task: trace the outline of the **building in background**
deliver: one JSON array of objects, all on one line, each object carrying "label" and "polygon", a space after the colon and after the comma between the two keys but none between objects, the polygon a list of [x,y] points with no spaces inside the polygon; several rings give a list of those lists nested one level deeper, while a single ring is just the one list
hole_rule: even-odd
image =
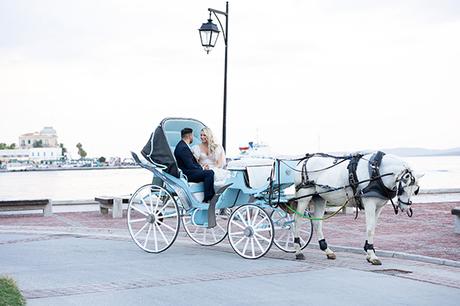
[{"label": "building in background", "polygon": [[19,138],[19,149],[10,149],[0,150],[0,162],[19,161],[31,162],[38,163],[55,161],[63,159],[62,150],[58,144],[56,131],[51,127],[45,127],[39,132],[29,133],[21,135]]},{"label": "building in background", "polygon": [[43,148],[55,148],[59,146],[57,139],[57,134],[55,130],[51,127],[45,127],[39,132],[27,133],[20,136],[19,139],[19,147],[22,149],[27,149],[40,147]]}]

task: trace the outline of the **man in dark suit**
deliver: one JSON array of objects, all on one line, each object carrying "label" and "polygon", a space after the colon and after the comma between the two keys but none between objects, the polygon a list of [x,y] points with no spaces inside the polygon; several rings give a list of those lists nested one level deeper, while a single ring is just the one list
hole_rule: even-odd
[{"label": "man in dark suit", "polygon": [[189,146],[193,141],[193,130],[190,128],[185,128],[181,130],[181,136],[182,140],[176,145],[174,152],[175,157],[179,167],[187,177],[189,182],[204,182],[204,202],[209,202],[215,194],[214,187],[214,172],[211,170],[204,170],[194,157],[192,152]]}]

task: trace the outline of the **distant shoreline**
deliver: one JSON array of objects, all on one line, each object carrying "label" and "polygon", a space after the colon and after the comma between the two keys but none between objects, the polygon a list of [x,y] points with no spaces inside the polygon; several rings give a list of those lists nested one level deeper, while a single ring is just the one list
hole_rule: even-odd
[{"label": "distant shoreline", "polygon": [[135,165],[133,166],[117,166],[95,167],[82,167],[60,168],[35,168],[24,170],[15,170],[11,171],[5,170],[0,170],[0,173],[24,172],[33,172],[40,171],[38,172],[47,171],[67,171],[88,170],[99,170],[130,169],[137,169],[142,167]]}]

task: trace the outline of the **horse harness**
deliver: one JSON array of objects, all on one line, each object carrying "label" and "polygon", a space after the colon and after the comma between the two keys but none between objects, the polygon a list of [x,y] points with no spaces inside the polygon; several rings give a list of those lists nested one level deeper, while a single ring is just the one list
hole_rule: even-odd
[{"label": "horse harness", "polygon": [[362,202],[362,197],[375,197],[387,200],[391,200],[393,198],[397,195],[397,189],[390,189],[383,183],[382,179],[382,175],[380,173],[380,167],[383,157],[386,153],[379,151],[374,153],[369,161],[369,182],[367,186],[361,190],[357,190],[360,183],[356,173],[357,166],[359,161],[363,155],[359,154],[353,155],[348,166],[349,174],[349,184],[353,191],[353,195],[357,206],[360,210],[364,208]]},{"label": "horse harness", "polygon": [[307,188],[311,187],[315,185],[314,181],[310,180],[308,176],[307,168],[307,164],[308,160],[311,156],[307,155],[304,160],[302,165],[301,174],[301,183],[295,187],[296,192],[297,192],[301,189]]}]

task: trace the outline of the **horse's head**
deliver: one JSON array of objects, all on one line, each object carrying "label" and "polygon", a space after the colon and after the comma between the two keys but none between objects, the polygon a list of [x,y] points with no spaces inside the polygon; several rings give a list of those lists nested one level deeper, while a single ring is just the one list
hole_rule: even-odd
[{"label": "horse's head", "polygon": [[419,180],[423,175],[418,175],[413,172],[410,168],[406,168],[399,174],[396,180],[397,186],[397,194],[398,200],[397,198],[399,208],[403,211],[407,211],[408,215],[411,216],[413,211],[409,208],[412,203],[411,198],[413,195],[417,195],[420,189]]}]

